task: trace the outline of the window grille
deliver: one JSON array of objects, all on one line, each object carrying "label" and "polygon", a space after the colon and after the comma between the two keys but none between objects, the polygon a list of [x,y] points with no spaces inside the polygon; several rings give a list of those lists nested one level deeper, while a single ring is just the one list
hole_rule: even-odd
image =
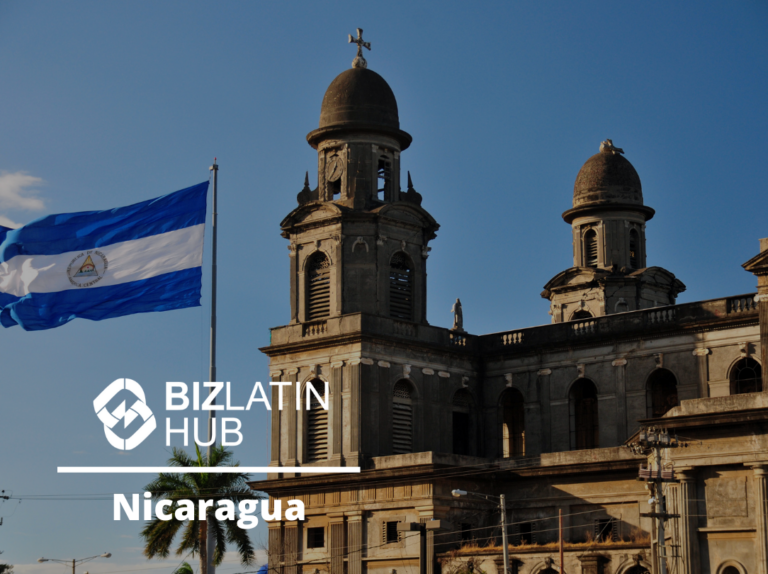
[{"label": "window grille", "polygon": [[[315,461],[327,459],[328,447],[328,411],[322,408],[323,407],[313,394],[310,405],[310,409],[307,413],[307,457],[308,461]],[[312,384],[322,382],[315,380]]]},{"label": "window grille", "polygon": [[325,546],[324,537],[325,530],[324,527],[313,527],[307,529],[307,549],[322,548]]},{"label": "window grille", "polygon": [[594,520],[593,527],[594,525],[594,540],[600,542],[615,541],[619,541],[619,533],[618,531],[619,521],[613,517],[608,519],[600,519]]},{"label": "window grille", "polygon": [[570,396],[572,446],[575,450],[594,448],[599,447],[599,435],[597,389],[589,379],[580,379],[571,387]]},{"label": "window grille", "polygon": [[412,452],[413,418],[411,391],[410,384],[405,381],[399,381],[394,388],[392,423],[392,437],[393,445],[392,450],[393,454],[402,454]]},{"label": "window grille", "polygon": [[762,392],[762,370],[760,364],[752,358],[747,357],[742,359],[735,364],[731,372],[731,395],[758,392]]},{"label": "window grille", "polygon": [[327,256],[321,252],[316,252],[311,258],[307,265],[307,319],[311,321],[328,317],[330,314],[330,262]]},{"label": "window grille", "polygon": [[502,453],[504,458],[506,458],[525,455],[525,433],[524,410],[524,400],[521,393],[515,389],[508,389],[502,396]]},{"label": "window grille", "polygon": [[402,252],[398,252],[392,258],[390,263],[389,300],[390,306],[389,313],[391,318],[402,319],[411,321],[413,317],[413,281],[412,266],[410,260],[406,254]]},{"label": "window grille", "polygon": [[594,230],[591,229],[584,234],[584,251],[585,265],[588,267],[598,267],[598,248],[597,235]]},{"label": "window grille", "polygon": [[398,521],[392,521],[388,522],[382,522],[382,544],[396,543],[402,540],[402,533],[397,531]]},{"label": "window grille", "polygon": [[638,234],[636,230],[632,229],[630,232],[629,263],[631,268],[635,269],[639,268],[639,256],[638,249],[639,247]]}]

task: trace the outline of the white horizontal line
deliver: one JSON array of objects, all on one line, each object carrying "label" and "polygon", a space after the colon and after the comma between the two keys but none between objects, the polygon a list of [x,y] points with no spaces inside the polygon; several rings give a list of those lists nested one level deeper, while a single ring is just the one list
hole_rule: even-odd
[{"label": "white horizontal line", "polygon": [[57,473],[108,473],[112,474],[159,473],[279,473],[300,473],[304,474],[319,473],[360,473],[360,467],[321,467],[311,466],[309,467],[57,467]]}]

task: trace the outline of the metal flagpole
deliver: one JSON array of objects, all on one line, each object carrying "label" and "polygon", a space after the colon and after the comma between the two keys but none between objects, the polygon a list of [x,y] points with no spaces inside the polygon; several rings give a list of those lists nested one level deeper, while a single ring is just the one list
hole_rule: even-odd
[{"label": "metal flagpole", "polygon": [[[217,296],[217,182],[218,166],[214,157],[214,162],[210,169],[213,173],[212,208],[212,266],[211,289],[211,315],[210,338],[210,355],[209,382],[217,382],[216,358]],[[207,528],[207,574],[215,574],[214,557],[215,542],[213,529]],[[214,435],[215,431],[214,427],[215,423],[214,411],[210,409],[208,423],[208,439],[207,456],[209,466],[212,452],[215,447]],[[213,388],[209,388],[209,395],[213,392]],[[215,397],[210,404],[215,404]]]}]

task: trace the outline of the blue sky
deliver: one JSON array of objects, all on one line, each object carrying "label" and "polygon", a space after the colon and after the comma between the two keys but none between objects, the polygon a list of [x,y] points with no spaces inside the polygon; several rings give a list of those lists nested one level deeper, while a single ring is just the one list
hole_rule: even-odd
[{"label": "blue sky", "polygon": [[[356,2],[0,2],[0,222],[25,223],[45,214],[116,207],[155,197],[205,180],[214,155],[220,163],[220,378],[234,383],[234,398],[243,403],[255,381],[268,381],[267,360],[257,349],[269,343],[269,328],[288,322],[288,252],[278,224],[295,206],[306,170],[316,186],[316,155],[304,138],[317,124],[323,92],[334,77],[349,67],[355,51],[345,38],[359,26],[372,46],[367,63],[390,83],[398,99],[401,125],[415,140],[401,158],[429,212],[442,224],[429,259],[429,321],[450,327],[452,300],[462,298],[466,329],[475,334],[548,323],[547,302],[538,295],[551,276],[572,265],[570,228],[559,215],[570,207],[573,182],[580,167],[607,137],[623,148],[642,178],[645,202],[658,212],[648,226],[648,263],[669,269],[688,286],[680,303],[754,291],[756,279],[739,266],[758,252],[758,238],[768,236],[766,179],[768,64],[768,5],[764,2],[422,2]],[[112,379],[129,376],[144,385],[150,404],[162,405],[164,382],[207,379],[207,305],[195,309],[129,317],[97,323],[79,320],[49,332],[0,331],[3,361],[0,397],[0,488],[17,495],[139,492],[150,476],[75,476],[55,474],[57,465],[162,465],[169,454],[158,438],[123,456],[107,445],[91,401]],[[27,501],[0,504],[2,561],[14,563],[21,574],[59,572],[62,566],[33,563],[38,556],[84,557],[110,550],[114,558],[83,567],[93,574],[169,570],[177,564],[142,559],[137,524],[112,521],[111,500]],[[243,465],[267,465],[267,415],[253,410],[245,420],[246,439],[235,451]],[[243,570],[231,563],[222,572]]]}]

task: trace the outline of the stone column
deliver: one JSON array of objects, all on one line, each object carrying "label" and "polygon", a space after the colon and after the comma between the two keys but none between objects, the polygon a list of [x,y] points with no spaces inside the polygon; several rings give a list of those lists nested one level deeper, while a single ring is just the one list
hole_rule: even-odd
[{"label": "stone column", "polygon": [[700,347],[693,350],[692,354],[698,358],[699,382],[699,398],[704,398],[709,397],[709,378],[708,359],[709,349]]},{"label": "stone column", "polygon": [[362,550],[364,542],[363,539],[363,511],[346,512],[347,520],[348,544],[348,574],[362,574]]},{"label": "stone column", "polygon": [[330,574],[344,574],[344,558],[346,554],[346,542],[344,518],[344,513],[328,513],[329,520],[330,540],[329,548],[330,558]]},{"label": "stone column", "polygon": [[680,574],[700,574],[700,556],[698,538],[698,527],[696,485],[696,473],[694,468],[675,468],[677,476],[680,480],[679,489],[679,537],[681,564]]},{"label": "stone column", "polygon": [[343,371],[341,363],[335,363],[330,367],[329,386],[330,395],[329,400],[329,424],[330,428],[329,461],[329,466],[340,466],[342,458],[344,410],[343,406],[342,375]]},{"label": "stone column", "polygon": [[[270,466],[280,466],[281,452],[280,453],[281,429],[281,417],[283,413],[277,408],[273,408],[271,415]],[[270,372],[270,381],[281,381],[282,370]],[[272,387],[272,405],[278,405],[278,387]],[[277,479],[277,474],[273,476]]]},{"label": "stone column", "polygon": [[626,386],[626,369],[627,361],[624,357],[612,361],[612,366],[616,367],[616,374],[617,418],[616,425],[617,443],[622,443],[627,437],[627,409]]},{"label": "stone column", "polygon": [[282,569],[281,564],[283,560],[283,551],[282,528],[282,523],[278,521],[268,524],[268,564],[270,574],[282,574]]},{"label": "stone column", "polygon": [[298,574],[297,561],[298,557],[299,537],[299,530],[297,521],[288,521],[284,527],[284,574]]},{"label": "stone column", "polygon": [[542,369],[537,372],[537,393],[540,398],[541,410],[541,420],[542,432],[541,439],[542,452],[552,452],[552,437],[551,418],[550,395],[550,376],[552,372],[550,369]]},{"label": "stone column", "polygon": [[768,462],[752,465],[755,476],[754,487],[756,522],[756,563],[758,566],[757,574],[768,574]]},{"label": "stone column", "polygon": [[[287,419],[286,424],[288,436],[288,447],[287,458],[283,466],[297,466],[298,459],[297,450],[297,441],[299,429],[297,422],[296,399],[294,390],[290,387],[283,387],[283,397],[284,403],[282,416]],[[295,368],[288,370],[286,380],[297,384],[299,370]],[[292,474],[285,476],[295,476]]]}]

